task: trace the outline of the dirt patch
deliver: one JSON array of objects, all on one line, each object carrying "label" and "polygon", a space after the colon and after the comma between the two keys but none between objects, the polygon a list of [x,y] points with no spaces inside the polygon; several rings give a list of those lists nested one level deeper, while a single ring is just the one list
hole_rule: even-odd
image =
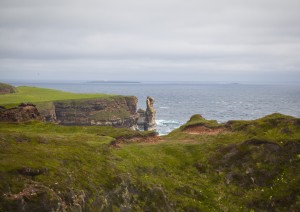
[{"label": "dirt patch", "polygon": [[189,134],[202,135],[217,135],[223,133],[227,132],[225,131],[227,130],[223,127],[209,128],[204,126],[200,126],[198,125],[196,126],[191,126],[185,129],[184,132]]},{"label": "dirt patch", "polygon": [[157,136],[150,136],[146,137],[136,136],[137,137],[125,138],[118,138],[110,143],[111,146],[117,148],[119,148],[122,144],[139,143],[151,143],[153,144],[159,142],[161,139],[161,137]]}]

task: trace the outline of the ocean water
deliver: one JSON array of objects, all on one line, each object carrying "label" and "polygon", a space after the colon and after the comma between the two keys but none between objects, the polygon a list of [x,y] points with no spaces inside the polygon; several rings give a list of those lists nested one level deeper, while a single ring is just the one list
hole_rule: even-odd
[{"label": "ocean water", "polygon": [[214,84],[192,83],[139,83],[135,84],[125,83],[105,83],[101,84],[93,83],[11,83],[17,86],[24,85],[41,87],[57,89],[65,91],[81,93],[103,93],[112,94],[133,95],[137,97],[139,101],[138,104],[139,108],[145,109],[147,96],[152,96],[155,100],[155,107],[157,111],[157,129],[160,134],[166,134],[183,124],[194,114],[200,114],[207,119],[213,119],[221,122],[225,122],[229,120],[246,120],[259,118],[271,113],[278,112],[289,115],[300,117],[300,84],[262,85],[240,84]]}]

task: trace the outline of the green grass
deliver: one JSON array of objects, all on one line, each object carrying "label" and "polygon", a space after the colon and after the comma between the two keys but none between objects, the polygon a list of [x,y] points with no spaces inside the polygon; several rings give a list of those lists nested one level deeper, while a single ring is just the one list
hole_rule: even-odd
[{"label": "green grass", "polygon": [[[17,211],[23,201],[12,200],[5,198],[9,193],[16,194],[33,185],[41,189],[40,193],[25,198],[25,209],[39,211],[49,210],[56,207],[58,203],[65,203],[65,210],[78,210],[79,205],[87,211],[117,211],[121,210],[142,211],[259,211],[263,210],[296,211],[300,204],[299,190],[300,186],[300,130],[299,119],[279,114],[275,114],[253,121],[232,121],[225,126],[230,132],[217,135],[191,135],[181,130],[177,130],[164,137],[157,143],[133,143],[121,144],[119,148],[112,147],[110,143],[116,138],[130,138],[135,136],[142,137],[148,133],[108,127],[85,126],[80,127],[72,126],[63,126],[47,123],[34,122],[19,124],[0,123],[0,211]],[[20,174],[19,170],[25,167],[46,170],[44,173],[33,177]],[[246,140],[270,142],[265,145],[245,145]],[[210,122],[196,118],[192,118],[192,124],[206,123]],[[280,148],[271,149],[272,145],[279,145]],[[84,204],[79,198],[84,193]],[[257,183],[252,183],[251,177],[254,177]]]},{"label": "green grass", "polygon": [[19,86],[21,87],[17,87],[17,92],[12,94],[0,95],[0,105],[4,106],[9,107],[15,106],[22,102],[38,103],[43,102],[48,102],[60,100],[84,99],[101,98],[109,98],[116,95],[98,94],[79,94],[60,91],[51,89],[33,87],[23,86]]},{"label": "green grass", "polygon": [[222,126],[215,120],[207,120],[204,118],[199,114],[196,114],[192,116],[188,122],[180,127],[181,130],[182,128],[182,130],[192,126],[200,126],[198,125],[204,126],[210,128],[212,128]]}]

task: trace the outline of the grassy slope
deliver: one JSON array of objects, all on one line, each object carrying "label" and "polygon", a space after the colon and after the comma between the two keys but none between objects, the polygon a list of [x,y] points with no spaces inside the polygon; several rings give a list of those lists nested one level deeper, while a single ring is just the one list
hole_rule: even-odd
[{"label": "grassy slope", "polygon": [[[3,194],[16,194],[32,184],[42,184],[56,193],[44,199],[35,196],[27,198],[27,207],[36,207],[40,210],[51,207],[56,204],[48,201],[57,195],[72,209],[76,210],[78,200],[69,196],[78,197],[84,190],[85,196],[85,207],[89,210],[108,210],[123,209],[157,211],[164,211],[174,209],[178,211],[216,211],[220,210],[229,211],[237,211],[255,209],[264,209],[293,210],[300,206],[299,188],[300,180],[300,155],[296,148],[286,148],[287,144],[299,145],[300,137],[300,120],[279,114],[275,114],[253,121],[239,121],[231,122],[226,126],[230,131],[217,135],[198,135],[185,133],[181,128],[164,137],[160,143],[134,143],[123,145],[119,148],[110,147],[109,143],[116,137],[128,137],[139,134],[138,132],[107,127],[67,127],[33,122],[25,124],[8,124],[0,123],[0,188]],[[240,145],[243,141],[255,139],[276,143],[281,146],[283,151],[277,152],[275,156],[262,147],[244,146]],[[250,167],[254,170],[254,174],[259,173],[257,180],[266,175],[266,184],[244,184],[248,176],[245,171]],[[21,175],[17,170],[25,167],[48,169],[45,173],[34,177]],[[16,210],[19,201],[6,199],[1,193],[0,200],[0,210]],[[224,156],[230,145],[236,145],[240,159],[224,161]],[[193,125],[199,123],[210,123],[200,118],[195,117],[191,120]],[[230,174],[243,178],[234,178],[229,184],[226,180]],[[275,173],[271,177],[265,173]],[[271,156],[271,160],[263,155]],[[281,154],[287,152],[289,155]]]},{"label": "grassy slope", "polygon": [[58,100],[84,99],[95,98],[105,98],[113,96],[114,95],[100,94],[80,94],[65,92],[51,89],[23,86],[19,86],[21,87],[17,87],[17,92],[12,94],[0,95],[0,105],[8,107],[14,106],[22,102],[29,102],[33,103],[44,102],[48,102]]}]

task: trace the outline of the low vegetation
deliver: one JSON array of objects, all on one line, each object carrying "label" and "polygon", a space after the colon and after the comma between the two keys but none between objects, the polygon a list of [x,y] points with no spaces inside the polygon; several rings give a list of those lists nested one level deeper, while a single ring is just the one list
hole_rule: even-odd
[{"label": "low vegetation", "polygon": [[[209,121],[198,115],[192,117],[187,124],[167,135],[153,141],[145,138],[151,137],[156,138],[154,132],[140,132],[109,127],[76,126],[61,126],[49,123],[33,122],[18,124],[0,123],[0,211],[64,211],[169,211],[258,211],[262,210],[275,211],[298,211],[300,206],[300,119],[278,114],[274,114],[252,121],[231,121],[226,124],[219,124],[214,121]],[[223,128],[218,133],[210,134],[209,130]],[[194,126],[194,131],[188,131]],[[199,128],[202,133],[196,133]]]}]

